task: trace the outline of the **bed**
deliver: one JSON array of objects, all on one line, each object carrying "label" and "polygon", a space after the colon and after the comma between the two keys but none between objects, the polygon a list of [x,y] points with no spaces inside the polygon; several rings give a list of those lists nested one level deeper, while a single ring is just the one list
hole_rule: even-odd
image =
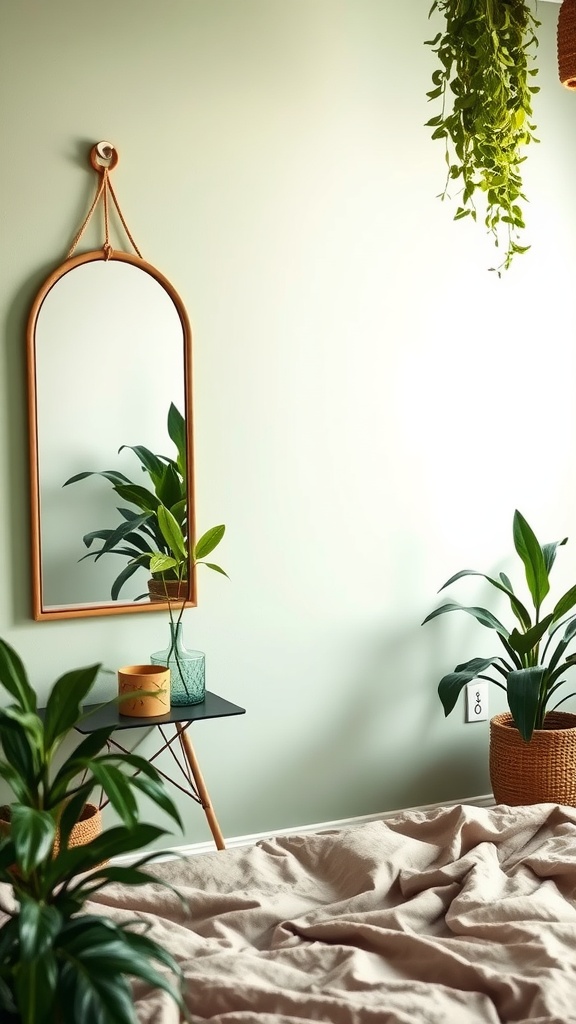
[{"label": "bed", "polygon": [[[152,935],[174,953],[184,969],[187,1002],[194,1024],[294,1024],[318,1020],[335,1024],[488,1024],[529,1021],[533,1024],[568,1024],[576,1021],[576,809],[547,804],[524,807],[449,806],[429,812],[406,812],[389,819],[333,831],[266,839],[254,846],[159,863],[151,870],[177,887],[185,903],[156,883],[131,891],[111,884],[90,907],[119,920],[137,916],[149,923]],[[142,1024],[178,1024],[179,1012],[165,995],[136,987],[138,1016]]]}]

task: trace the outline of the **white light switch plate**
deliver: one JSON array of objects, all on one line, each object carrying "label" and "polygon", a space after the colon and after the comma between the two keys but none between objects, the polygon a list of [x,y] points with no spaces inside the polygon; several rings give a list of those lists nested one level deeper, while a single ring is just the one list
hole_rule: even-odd
[{"label": "white light switch plate", "polygon": [[482,681],[478,680],[466,685],[466,720],[468,723],[480,721],[484,721],[488,719],[488,691],[489,685],[487,681]]}]

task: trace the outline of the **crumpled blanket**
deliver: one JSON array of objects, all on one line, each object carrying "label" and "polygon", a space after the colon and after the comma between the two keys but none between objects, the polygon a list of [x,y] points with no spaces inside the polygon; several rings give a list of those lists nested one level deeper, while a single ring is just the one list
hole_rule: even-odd
[{"label": "crumpled blanket", "polygon": [[[310,1021],[337,1024],[525,1024],[569,1024],[576,1021],[576,809],[547,804],[524,807],[445,807],[429,812],[409,811],[386,820],[322,833],[272,838],[257,845],[157,864],[149,870],[177,887],[184,901],[158,883],[132,889],[110,884],[88,908],[119,920],[137,917],[150,926],[150,934],[176,956],[185,974],[185,996],[194,1024],[302,1024]],[[136,1006],[141,1024],[178,1024],[179,1012],[168,996],[135,985]]]}]

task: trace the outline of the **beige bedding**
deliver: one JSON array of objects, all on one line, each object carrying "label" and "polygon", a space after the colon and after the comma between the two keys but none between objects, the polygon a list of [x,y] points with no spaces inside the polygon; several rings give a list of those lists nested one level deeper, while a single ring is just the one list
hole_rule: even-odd
[{"label": "beige bedding", "polygon": [[[316,1020],[338,1024],[492,1024],[499,1021],[562,1024],[576,1021],[576,809],[541,805],[522,808],[449,807],[429,813],[415,812],[345,830],[267,840],[251,848],[232,850],[155,865],[154,873],[176,885],[185,898],[186,908],[168,891],[154,885],[128,892],[112,885],[92,908],[119,917],[138,915],[152,924],[152,934],[177,956],[185,972],[187,1002],[194,1022],[225,1024],[293,1024]],[[176,1024],[180,1016],[166,997],[137,990],[139,1019],[145,1024]]]}]

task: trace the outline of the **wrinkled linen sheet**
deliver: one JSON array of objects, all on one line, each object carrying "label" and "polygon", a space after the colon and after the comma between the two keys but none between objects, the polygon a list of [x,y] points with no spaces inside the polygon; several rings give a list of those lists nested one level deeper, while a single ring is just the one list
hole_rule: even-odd
[{"label": "wrinkled linen sheet", "polygon": [[[132,890],[110,885],[89,908],[118,919],[138,917],[151,924],[151,934],[177,957],[185,973],[186,999],[194,1024],[301,1024],[312,1020],[340,1024],[495,1024],[502,1021],[565,1024],[576,1021],[576,810],[548,804],[516,808],[445,807],[431,812],[406,812],[393,818],[335,831],[275,838],[244,848],[158,864],[150,870],[179,889],[185,906],[168,890],[154,884]],[[180,1014],[166,996],[136,987],[138,1013],[141,1024],[177,1024]]]}]

